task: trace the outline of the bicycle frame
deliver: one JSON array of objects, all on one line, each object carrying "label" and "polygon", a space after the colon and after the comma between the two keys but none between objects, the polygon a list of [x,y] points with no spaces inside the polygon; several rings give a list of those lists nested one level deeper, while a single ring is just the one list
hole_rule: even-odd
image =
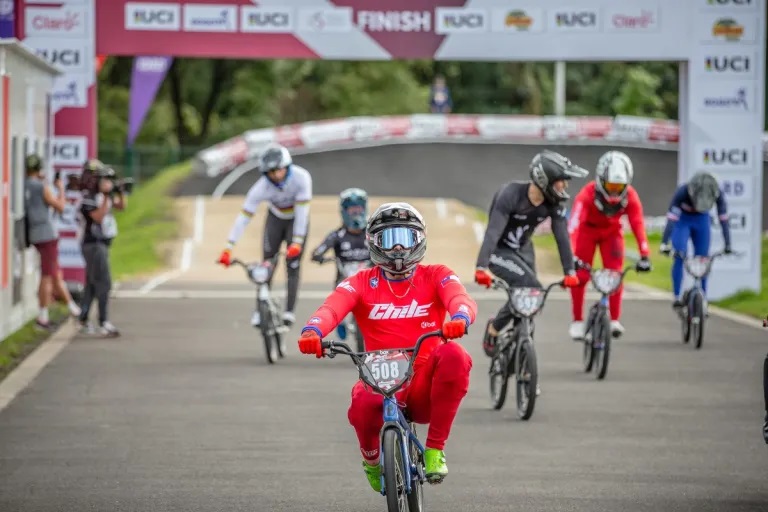
[{"label": "bicycle frame", "polygon": [[693,294],[700,293],[704,298],[703,281],[710,274],[714,261],[726,253],[722,251],[715,253],[708,257],[709,259],[704,273],[700,275],[694,275],[685,263],[692,258],[685,252],[679,251],[673,251],[672,256],[681,260],[683,265],[684,270],[694,281],[693,285],[683,293],[687,299],[688,305],[689,307],[691,304]]},{"label": "bicycle frame", "polygon": [[596,272],[605,269],[595,269],[586,262],[579,262],[578,266],[590,272],[590,280],[595,288],[601,296],[590,308],[589,322],[587,324],[584,338],[587,339],[587,335],[591,330],[595,317],[592,315],[598,315],[605,314],[609,307],[609,297],[617,292],[623,282],[624,278],[629,270],[636,269],[636,265],[630,265],[625,267],[621,273],[621,278],[619,284],[612,290],[607,293],[601,289],[595,281]]},{"label": "bicycle frame", "polygon": [[[385,496],[386,492],[384,473],[387,469],[384,465],[384,432],[391,428],[398,429],[401,441],[410,440],[414,443],[422,456],[426,449],[416,436],[394,395],[409,382],[413,375],[413,362],[424,340],[434,336],[442,337],[442,331],[438,330],[425,333],[418,338],[414,347],[404,350],[411,353],[408,370],[401,384],[387,391],[366,383],[376,392],[384,396],[383,409],[383,418],[384,422],[380,431],[380,463],[383,469],[381,477],[381,494]],[[325,356],[332,358],[338,354],[349,355],[359,370],[362,379],[363,358],[370,353],[379,351],[359,352],[352,351],[348,345],[342,342],[324,341],[322,345]],[[405,487],[407,493],[412,492],[413,476],[414,469],[422,483],[426,478],[411,459],[407,442],[401,442],[400,447],[403,462],[408,471],[404,471]]]}]

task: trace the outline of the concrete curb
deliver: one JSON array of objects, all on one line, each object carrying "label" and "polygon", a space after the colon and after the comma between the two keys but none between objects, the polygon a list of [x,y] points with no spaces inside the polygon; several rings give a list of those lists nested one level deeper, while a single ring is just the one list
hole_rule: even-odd
[{"label": "concrete curb", "polygon": [[0,384],[0,412],[4,409],[13,401],[15,397],[29,385],[46,365],[50,363],[70,342],[77,332],[77,323],[69,319],[48,339],[42,343],[17,366]]}]

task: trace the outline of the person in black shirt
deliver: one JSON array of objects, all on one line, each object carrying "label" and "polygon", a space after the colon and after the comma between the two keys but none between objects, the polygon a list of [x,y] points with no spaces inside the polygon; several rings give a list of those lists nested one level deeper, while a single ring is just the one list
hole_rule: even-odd
[{"label": "person in black shirt", "polygon": [[[565,277],[562,285],[570,287],[577,285],[579,281],[575,274],[573,257],[567,227],[565,201],[570,197],[565,190],[569,179],[584,178],[590,173],[558,153],[545,150],[534,156],[530,164],[530,182],[509,182],[496,192],[490,206],[488,224],[476,263],[475,281],[482,286],[491,287],[492,273],[512,286],[525,287],[541,287],[535,268],[535,257],[531,238],[537,226],[547,218],[551,218],[551,229],[556,240]],[[488,324],[483,340],[484,351],[489,357],[493,356],[498,334],[514,317],[506,304]]]},{"label": "person in black shirt", "polygon": [[115,171],[98,160],[93,159],[85,162],[80,181],[82,193],[81,211],[85,224],[82,242],[82,252],[86,265],[86,282],[82,297],[80,321],[83,332],[92,332],[93,328],[88,321],[89,312],[94,298],[98,301],[100,334],[110,337],[119,336],[119,331],[108,319],[108,305],[111,286],[111,273],[109,261],[109,248],[117,232],[117,224],[111,212],[113,208],[119,210],[124,209],[126,205],[125,196],[120,189],[115,189]]},{"label": "person in black shirt", "polygon": [[[326,260],[324,256],[327,251],[332,249],[338,263],[334,285],[336,286],[351,273],[358,269],[361,262],[370,266],[370,253],[366,236],[365,229],[367,222],[367,192],[359,188],[347,188],[340,193],[340,211],[342,219],[342,226],[329,232],[321,244],[313,250],[311,260],[323,264]],[[337,332],[341,340],[346,339],[347,331],[346,322],[341,322],[337,328]]]}]

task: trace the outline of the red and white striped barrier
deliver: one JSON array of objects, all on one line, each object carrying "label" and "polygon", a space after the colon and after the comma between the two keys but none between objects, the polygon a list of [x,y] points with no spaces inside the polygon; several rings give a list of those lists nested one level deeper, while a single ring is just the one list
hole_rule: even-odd
[{"label": "red and white striped barrier", "polygon": [[678,123],[674,121],[627,116],[605,117],[498,115],[416,114],[406,116],[358,117],[325,120],[249,131],[199,152],[195,159],[195,172],[213,177],[230,171],[239,165],[257,156],[264,144],[275,141],[295,150],[309,150],[326,147],[374,144],[378,142],[417,142],[429,140],[444,140],[516,142],[526,143],[580,141],[584,143],[626,145],[638,144],[650,147],[674,149],[679,139]]}]

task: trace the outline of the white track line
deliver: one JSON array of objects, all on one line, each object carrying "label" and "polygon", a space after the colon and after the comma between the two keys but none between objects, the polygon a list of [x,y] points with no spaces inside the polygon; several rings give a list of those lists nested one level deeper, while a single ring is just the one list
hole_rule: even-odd
[{"label": "white track line", "polygon": [[255,160],[253,161],[247,161],[241,164],[227,174],[225,176],[219,184],[218,184],[210,196],[214,199],[220,199],[235,182],[248,172],[257,168]]},{"label": "white track line", "polygon": [[482,244],[482,243],[484,236],[484,224],[478,221],[473,222],[473,228],[477,242],[478,243]]},{"label": "white track line", "polygon": [[183,273],[187,271],[191,268],[193,248],[193,240],[190,238],[186,238],[183,243],[181,258],[179,269],[180,273]]},{"label": "white track line", "polygon": [[[140,296],[144,296],[153,290],[158,286],[174,278],[179,276],[182,272],[178,269],[174,269],[166,272],[154,277],[146,283],[140,288],[136,291]],[[119,295],[112,295],[115,296],[121,296]],[[122,292],[116,292],[121,294]]]},{"label": "white track line", "polygon": [[464,215],[460,214],[456,214],[455,217],[455,221],[457,225],[461,226],[465,225],[466,221],[466,219]]},{"label": "white track line", "polygon": [[195,210],[194,225],[193,240],[196,245],[201,245],[203,239],[205,212],[205,197],[198,195],[195,201]]},{"label": "white track line", "polygon": [[434,200],[437,213],[439,219],[445,219],[447,216],[447,206],[446,201],[442,198],[438,198]]},{"label": "white track line", "polygon": [[24,390],[35,378],[46,365],[55,358],[70,341],[77,331],[77,327],[75,321],[70,321],[65,324],[46,341],[39,346],[14,369],[0,384],[0,411],[6,408],[20,392]]}]

